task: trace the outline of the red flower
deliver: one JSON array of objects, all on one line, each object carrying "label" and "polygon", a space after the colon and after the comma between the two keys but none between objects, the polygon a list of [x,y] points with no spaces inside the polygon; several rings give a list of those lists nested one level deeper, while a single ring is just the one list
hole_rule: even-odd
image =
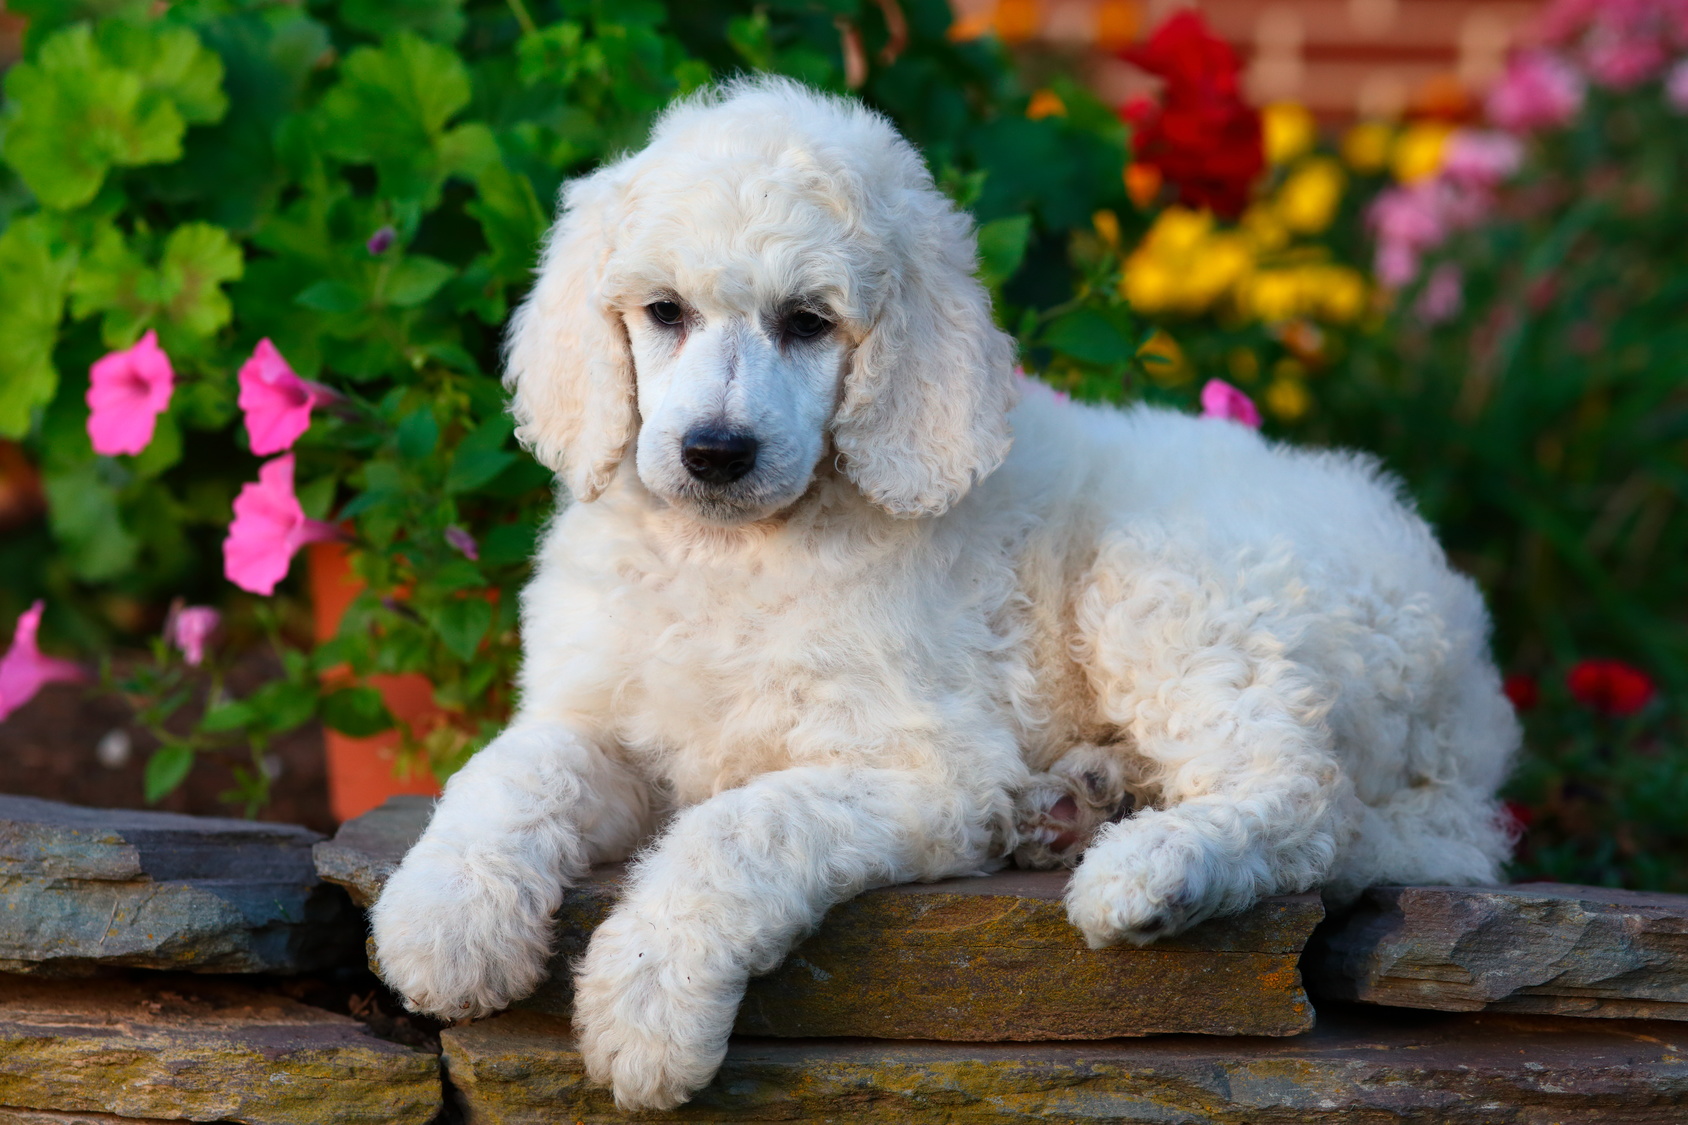
[{"label": "red flower", "polygon": [[1145,43],[1122,52],[1121,57],[1166,80],[1161,105],[1138,99],[1121,108],[1121,115],[1134,129],[1134,161],[1157,169],[1178,189],[1180,202],[1233,218],[1245,209],[1252,184],[1265,168],[1260,114],[1240,99],[1238,57],[1228,44],[1211,33],[1201,15],[1185,8],[1172,15]]},{"label": "red flower", "polygon": [[1570,692],[1579,702],[1600,713],[1620,717],[1632,715],[1641,710],[1651,699],[1655,690],[1654,684],[1645,673],[1621,661],[1609,659],[1582,660],[1570,670],[1566,681]]},{"label": "red flower", "polygon": [[1514,835],[1520,835],[1531,826],[1535,818],[1534,810],[1518,801],[1508,800],[1503,803],[1503,814],[1509,825]]},{"label": "red flower", "polygon": [[1540,694],[1539,685],[1533,677],[1521,673],[1506,677],[1503,687],[1504,693],[1518,712],[1523,712],[1533,709],[1539,702]]}]

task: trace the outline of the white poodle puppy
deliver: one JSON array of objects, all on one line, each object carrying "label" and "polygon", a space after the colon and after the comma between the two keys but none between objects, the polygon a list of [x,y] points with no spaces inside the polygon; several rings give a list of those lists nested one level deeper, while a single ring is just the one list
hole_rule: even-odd
[{"label": "white poodle puppy", "polygon": [[627,1108],[674,1106],[708,1082],[719,1066],[747,978],[770,969],[838,902],[874,886],[984,872],[1005,862],[1081,863],[1065,896],[1070,918],[1092,945],[1149,941],[1270,895],[1322,886],[1340,898],[1374,882],[1494,881],[1509,844],[1493,799],[1519,735],[1488,654],[1486,610],[1385,476],[1363,456],[1283,448],[1230,421],[1071,404],[1016,375],[1013,343],[994,327],[968,218],[938,192],[921,158],[880,115],[782,80],[750,80],[685,100],[661,117],[648,147],[570,185],[532,293],[513,321],[507,378],[522,439],[573,495],[548,532],[524,598],[520,713],[449,783],[426,832],[387,884],[372,918],[382,973],[415,1009],[445,1018],[482,1017],[521,997],[540,981],[562,890],[595,863],[638,854],[622,898],[577,968],[575,1023],[588,1071]]}]

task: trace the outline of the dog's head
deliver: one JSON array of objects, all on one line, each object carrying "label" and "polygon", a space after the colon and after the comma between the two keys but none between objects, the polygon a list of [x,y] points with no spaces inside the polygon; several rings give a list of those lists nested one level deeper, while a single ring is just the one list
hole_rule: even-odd
[{"label": "dog's head", "polygon": [[871,502],[900,517],[941,513],[1000,463],[1010,444],[1007,413],[1015,395],[1012,342],[993,326],[988,295],[975,278],[975,244],[969,219],[938,192],[918,153],[883,118],[850,101],[821,95],[786,80],[742,81],[680,103],[663,114],[647,148],[569,185],[533,291],[512,321],[506,377],[521,440],[584,501],[601,493],[633,445],[637,475],[651,493],[711,523],[739,523],[771,516],[804,495],[821,460],[835,451],[842,469]]}]

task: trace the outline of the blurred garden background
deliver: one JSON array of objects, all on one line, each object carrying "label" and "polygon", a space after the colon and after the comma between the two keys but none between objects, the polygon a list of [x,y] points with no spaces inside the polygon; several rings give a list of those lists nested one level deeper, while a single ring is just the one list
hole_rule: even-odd
[{"label": "blurred garden background", "polygon": [[725,74],[770,70],[863,98],[893,117],[980,226],[980,268],[1031,372],[1080,400],[1153,401],[1261,426],[1275,439],[1367,449],[1392,470],[1494,607],[1496,653],[1528,735],[1508,797],[1522,840],[1513,876],[1688,891],[1688,520],[1688,0],[1318,0],[1176,4],[1130,0],[616,0],[8,0],[0,21],[0,624],[16,632],[0,664],[0,791],[331,824],[397,789],[428,792],[499,728],[510,707],[516,601],[535,534],[553,505],[549,476],[515,448],[498,381],[500,326],[524,289],[559,183],[640,140],[665,102]]}]

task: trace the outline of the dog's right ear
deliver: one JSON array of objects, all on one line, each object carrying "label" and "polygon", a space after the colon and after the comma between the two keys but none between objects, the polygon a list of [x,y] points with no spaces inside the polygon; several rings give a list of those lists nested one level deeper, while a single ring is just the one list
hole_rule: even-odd
[{"label": "dog's right ear", "polygon": [[560,217],[547,238],[534,288],[513,316],[506,346],[505,388],[512,394],[511,412],[517,423],[516,437],[539,461],[560,475],[575,499],[590,502],[608,485],[632,438],[635,424],[635,387],[630,346],[620,317],[608,304],[601,289],[619,220],[627,178],[625,164],[615,164],[567,185]]}]

